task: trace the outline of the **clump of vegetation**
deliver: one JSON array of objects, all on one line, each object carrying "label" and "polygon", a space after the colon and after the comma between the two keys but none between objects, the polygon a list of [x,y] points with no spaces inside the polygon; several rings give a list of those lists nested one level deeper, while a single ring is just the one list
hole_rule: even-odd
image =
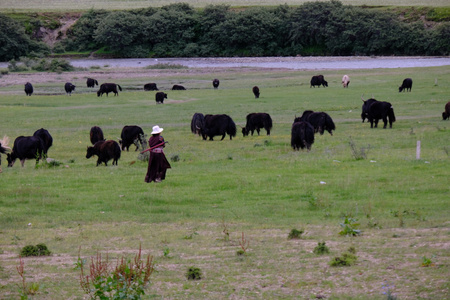
[{"label": "clump of vegetation", "polygon": [[305,232],[304,231],[303,229],[299,230],[295,229],[292,229],[288,235],[288,239],[300,239],[301,235]]},{"label": "clump of vegetation", "polygon": [[195,267],[191,266],[193,267],[188,268],[188,270],[186,274],[187,279],[190,280],[198,280],[202,279],[202,273],[200,269],[200,268]]},{"label": "clump of vegetation", "polygon": [[422,267],[428,267],[436,265],[432,262],[432,259],[425,256],[423,256],[422,259]]},{"label": "clump of vegetation", "polygon": [[349,249],[340,256],[336,257],[333,258],[330,263],[330,266],[336,266],[334,267],[341,266],[351,266],[355,264],[357,260],[356,251],[354,247],[350,247]]},{"label": "clump of vegetation", "polygon": [[239,244],[241,248],[241,249],[238,250],[237,253],[238,256],[246,255],[247,254],[247,250],[249,246],[249,241],[245,239],[244,234],[242,231],[241,240],[239,240]]},{"label": "clump of vegetation", "polygon": [[47,256],[51,254],[51,252],[50,252],[45,244],[41,243],[42,244],[32,245],[28,245],[22,248],[20,255],[21,257],[36,256]]},{"label": "clump of vegetation", "polygon": [[39,284],[34,282],[30,284],[27,283],[25,279],[24,263],[22,259],[21,257],[19,260],[19,266],[15,267],[18,273],[21,278],[22,283],[19,287],[20,299],[28,299],[28,295],[36,295],[39,289]]},{"label": "clump of vegetation", "polygon": [[97,254],[96,258],[91,258],[91,264],[89,270],[89,274],[85,276],[83,266],[81,264],[80,285],[84,292],[88,295],[90,299],[141,299],[141,295],[145,295],[145,289],[150,282],[150,277],[154,270],[153,256],[148,255],[146,261],[143,261],[141,255],[141,247],[136,255],[133,260],[127,260],[123,257],[117,260],[117,264],[114,268],[110,269],[110,263],[107,256],[104,260],[100,254]]},{"label": "clump of vegetation", "polygon": [[180,156],[177,154],[175,154],[171,156],[170,160],[173,162],[178,162],[180,160]]},{"label": "clump of vegetation", "polygon": [[349,139],[349,144],[352,156],[355,160],[363,160],[367,158],[368,151],[370,150],[370,145],[369,145],[366,147],[358,147],[351,137]]},{"label": "clump of vegetation", "polygon": [[361,234],[361,230],[357,229],[360,225],[355,218],[345,217],[344,222],[342,223],[340,223],[340,225],[343,229],[339,232],[340,235],[351,236],[356,236]]},{"label": "clump of vegetation", "polygon": [[314,248],[313,252],[318,255],[328,254],[330,251],[328,246],[326,246],[326,242],[318,242],[318,245]]}]

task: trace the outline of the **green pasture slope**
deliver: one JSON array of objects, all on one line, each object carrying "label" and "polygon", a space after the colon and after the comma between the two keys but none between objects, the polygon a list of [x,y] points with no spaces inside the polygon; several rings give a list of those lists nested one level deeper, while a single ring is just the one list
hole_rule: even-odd
[{"label": "green pasture slope", "polygon": [[[179,3],[184,1],[172,0],[99,0],[94,1],[86,0],[77,0],[76,2],[68,0],[48,0],[44,1],[30,0],[22,0],[18,1],[12,0],[2,0],[0,3],[0,10],[9,12],[20,11],[46,12],[53,11],[85,11],[91,9],[102,9],[111,10],[132,9],[148,7],[160,7],[171,4]],[[300,5],[311,0],[288,0],[284,1],[256,0],[246,0],[242,1],[234,0],[225,1],[221,0],[205,1],[203,0],[185,1],[194,7],[203,7],[209,4],[217,5],[224,4],[237,7],[258,6],[268,6],[288,4],[289,5]],[[375,2],[370,0],[340,0],[344,5],[393,6],[423,6],[444,7],[449,6],[448,0],[429,0],[425,2],[420,0],[379,0]]]},{"label": "green pasture slope", "polygon": [[[60,81],[35,85],[35,95],[26,98],[22,85],[0,87],[0,105],[1,135],[7,134],[12,140],[19,135],[30,135],[41,126],[49,130],[55,140],[48,156],[62,163],[58,167],[35,167],[33,160],[7,169],[4,155],[0,183],[0,299],[17,299],[22,284],[17,272],[20,248],[44,242],[52,253],[49,257],[24,259],[27,283],[37,283],[39,288],[33,299],[84,299],[79,283],[79,270],[75,269],[78,255],[87,259],[99,252],[114,258],[134,255],[141,244],[144,253],[153,255],[157,267],[144,299],[312,299],[321,294],[330,299],[386,299],[387,289],[400,299],[446,299],[449,294],[449,215],[450,183],[449,179],[450,121],[443,121],[441,117],[445,104],[450,100],[450,69],[446,67],[426,68],[320,71],[330,83],[328,88],[309,88],[309,80],[317,71],[230,69],[202,75],[189,69],[169,71],[159,78],[124,78],[116,81],[125,90],[116,97],[97,97],[95,91],[85,88],[85,78],[77,77],[71,81],[78,87],[71,97],[65,95]],[[107,139],[118,139],[123,125],[140,125],[148,135],[155,123],[164,128],[163,135],[168,142],[165,152],[172,165],[165,182],[158,184],[144,184],[147,163],[138,160],[136,151],[123,152],[117,166],[96,166],[96,158],[85,159],[91,125],[101,126]],[[274,125],[270,136],[263,134],[243,138],[239,131],[234,139],[204,141],[190,132],[191,117],[195,112],[229,114],[238,125],[244,125],[246,114],[253,112],[267,112],[272,116]],[[292,120],[306,109],[327,112],[334,120],[337,128],[333,135],[317,135],[311,151],[293,151],[289,144]],[[397,119],[392,129],[372,128],[360,119],[362,96],[392,102]],[[350,267],[329,267],[330,260],[350,247],[356,247],[357,264]],[[344,217],[356,218],[362,236],[348,237],[339,235]],[[164,105],[155,105],[154,92],[144,92],[141,88],[146,82],[154,82],[169,95]],[[184,274],[189,266],[199,267],[205,276],[198,282],[187,281]],[[398,87],[405,77],[413,77],[412,93],[398,93]],[[242,234],[250,241],[246,257],[236,256]],[[332,253],[319,257],[311,251],[324,240]],[[288,233],[293,228],[306,230],[300,240],[287,240]],[[350,87],[344,90],[340,83],[343,74],[350,74]],[[168,91],[174,82],[187,86],[187,91]],[[261,98],[255,100],[250,90],[255,84],[261,88]],[[220,78],[220,88],[214,91],[211,82],[213,78]],[[416,160],[416,141],[421,141],[421,158]],[[429,267],[421,266],[425,259],[431,259]],[[366,158],[357,159],[362,150]]]}]

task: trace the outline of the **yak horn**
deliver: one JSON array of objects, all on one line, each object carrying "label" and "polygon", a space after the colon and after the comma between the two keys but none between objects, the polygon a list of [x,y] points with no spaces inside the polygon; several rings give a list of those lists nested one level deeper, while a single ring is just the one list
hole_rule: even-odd
[{"label": "yak horn", "polygon": [[367,101],[363,99],[363,96],[364,94],[361,95],[361,99],[363,102]]}]

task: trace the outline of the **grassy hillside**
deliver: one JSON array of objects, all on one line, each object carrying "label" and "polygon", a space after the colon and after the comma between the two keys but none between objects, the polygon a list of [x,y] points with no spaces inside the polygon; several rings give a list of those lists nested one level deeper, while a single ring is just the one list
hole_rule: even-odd
[{"label": "grassy hillside", "polygon": [[[8,169],[3,155],[0,196],[0,259],[2,299],[15,299],[21,290],[21,279],[16,271],[22,246],[45,243],[52,252],[52,256],[24,258],[26,283],[38,285],[33,299],[84,299],[79,283],[78,255],[88,265],[96,253],[108,254],[112,260],[123,255],[131,258],[142,244],[143,253],[154,255],[156,266],[147,295],[157,298],[195,299],[204,298],[313,298],[320,294],[332,299],[384,299],[387,288],[401,299],[444,298],[448,295],[449,249],[448,199],[449,195],[448,163],[450,150],[449,121],[442,121],[441,115],[450,93],[450,71],[447,66],[438,68],[341,71],[322,71],[330,87],[315,89],[309,87],[309,80],[315,71],[258,70],[245,68],[212,70],[205,73],[197,70],[137,70],[118,79],[115,71],[101,69],[76,75],[60,74],[35,84],[35,95],[25,97],[22,83],[8,84],[8,75],[3,77],[0,101],[1,136],[7,134],[12,140],[19,135],[30,135],[41,126],[49,130],[55,142],[48,155],[62,164],[55,167],[42,164],[36,169],[32,160]],[[136,151],[123,152],[118,166],[95,166],[96,158],[85,159],[91,125],[101,126],[107,139],[118,139],[123,125],[140,125],[148,135],[155,123],[164,128],[163,135],[168,142],[165,152],[173,167],[162,184],[144,184],[147,164],[137,159]],[[204,141],[190,132],[190,119],[195,112],[229,114],[238,125],[244,125],[246,113],[268,112],[275,123],[270,137],[266,135]],[[289,144],[292,120],[306,109],[328,112],[338,127],[334,134],[317,135],[311,151],[293,151]],[[360,119],[362,96],[392,102],[397,118],[392,129],[372,128]],[[97,97],[94,91],[84,87],[87,76],[97,77],[102,82],[117,82],[125,89],[116,97]],[[329,262],[351,246],[356,248],[357,264],[350,267],[330,267]],[[344,217],[356,219],[363,234],[352,238],[339,235]],[[154,82],[169,95],[164,105],[155,105],[154,92],[139,91],[146,82]],[[185,275],[189,266],[200,267],[205,278],[197,282],[187,281]],[[412,93],[398,93],[398,86],[405,77],[413,77]],[[242,257],[235,256],[243,233],[249,241],[248,254]],[[323,240],[330,248],[331,254],[319,256],[311,252]],[[64,95],[63,84],[68,79],[78,87],[71,97]],[[305,230],[300,240],[287,240],[288,233],[294,228]],[[339,83],[344,72],[351,76],[350,89],[343,89]],[[256,84],[261,88],[261,99],[254,99],[250,88]],[[169,91],[174,83],[184,84],[188,91]],[[421,158],[416,160],[416,143],[420,139],[422,146]],[[211,87],[213,77],[222,81],[217,91]],[[427,258],[432,262],[427,267],[421,266]]]}]

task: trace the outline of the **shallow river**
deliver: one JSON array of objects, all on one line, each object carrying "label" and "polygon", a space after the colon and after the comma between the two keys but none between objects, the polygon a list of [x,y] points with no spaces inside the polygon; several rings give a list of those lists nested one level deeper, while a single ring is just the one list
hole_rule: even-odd
[{"label": "shallow river", "polygon": [[433,67],[450,65],[450,57],[273,57],[243,58],[170,58],[148,59],[76,59],[70,60],[73,66],[89,68],[93,66],[106,67],[145,67],[150,65],[163,64],[172,64],[181,65],[192,68],[236,67],[248,67],[277,68],[318,70],[323,69],[362,69],[385,68]]}]

